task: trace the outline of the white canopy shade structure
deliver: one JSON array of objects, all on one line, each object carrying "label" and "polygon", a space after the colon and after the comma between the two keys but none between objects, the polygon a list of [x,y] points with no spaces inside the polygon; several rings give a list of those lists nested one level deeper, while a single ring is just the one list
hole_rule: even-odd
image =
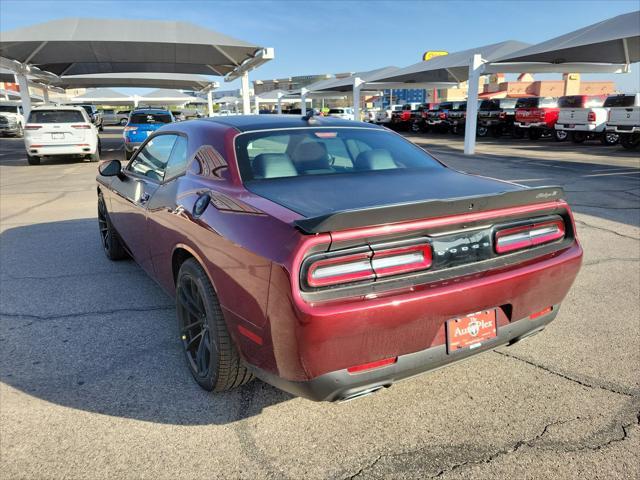
[{"label": "white canopy shade structure", "polygon": [[166,89],[158,89],[138,97],[139,102],[141,102],[147,105],[183,105],[188,103],[192,103],[198,100],[198,98],[184,93],[178,90]]},{"label": "white canopy shade structure", "polygon": [[[67,18],[2,32],[0,46],[0,56],[3,60],[2,66],[12,69],[22,77],[30,73],[33,67],[60,77],[68,75],[84,75],[105,73],[156,72],[226,76],[228,80],[242,76],[245,108],[249,111],[248,71],[274,58],[273,49],[257,46],[190,23],[170,21],[117,20],[80,18]],[[28,98],[22,108],[28,109]]]},{"label": "white canopy shade structure", "polygon": [[258,95],[254,95],[254,100],[256,113],[259,112],[259,102],[264,101],[270,103],[275,102],[277,105],[277,113],[282,115],[282,105],[284,97],[291,97],[292,95],[290,92],[278,89],[267,92],[264,92]]},{"label": "white canopy shade structure", "polygon": [[[0,89],[0,100],[5,101],[20,103],[21,97],[20,92],[12,91],[13,90]],[[41,96],[33,94],[30,94],[30,101],[33,103],[45,103],[45,99]]]},{"label": "white canopy shade structure", "polygon": [[99,89],[94,89],[88,90],[83,94],[75,97],[71,99],[71,103],[94,104],[117,105],[135,105],[136,101],[136,98],[107,88],[101,88]]},{"label": "white canopy shade structure", "polygon": [[77,75],[67,75],[60,77],[53,81],[54,85],[67,89],[72,88],[98,88],[121,87],[154,88],[181,89],[201,91],[200,90],[218,87],[218,83],[214,81],[211,77],[201,75],[149,72],[133,72],[131,73],[120,73]]}]

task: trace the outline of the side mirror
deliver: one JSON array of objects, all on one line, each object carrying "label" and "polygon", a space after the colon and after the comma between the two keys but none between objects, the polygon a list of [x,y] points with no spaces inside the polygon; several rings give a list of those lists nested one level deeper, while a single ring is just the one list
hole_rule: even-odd
[{"label": "side mirror", "polygon": [[118,160],[112,160],[102,163],[99,167],[99,171],[100,175],[107,177],[116,176],[120,175],[122,168],[121,162]]}]

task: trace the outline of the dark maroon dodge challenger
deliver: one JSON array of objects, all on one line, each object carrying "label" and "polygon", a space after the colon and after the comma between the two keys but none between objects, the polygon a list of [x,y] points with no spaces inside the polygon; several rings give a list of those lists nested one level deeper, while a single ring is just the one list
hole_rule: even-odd
[{"label": "dark maroon dodge challenger", "polygon": [[191,372],[203,389],[221,391],[242,385],[255,376],[285,391],[314,400],[346,400],[371,393],[394,382],[505,344],[511,344],[542,330],[556,315],[580,268],[582,256],[572,215],[559,187],[532,188],[452,170],[397,134],[378,126],[329,118],[266,115],[205,119],[167,125],[149,137],[124,169],[118,160],[102,163],[97,181],[99,227],[105,252],[113,261],[131,255],[176,300],[179,333]]}]

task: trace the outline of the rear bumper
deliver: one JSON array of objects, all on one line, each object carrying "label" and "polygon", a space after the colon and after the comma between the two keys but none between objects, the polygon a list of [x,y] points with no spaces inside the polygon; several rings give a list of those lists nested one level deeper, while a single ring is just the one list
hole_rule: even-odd
[{"label": "rear bumper", "polygon": [[80,155],[85,155],[94,154],[97,149],[97,145],[47,145],[35,144],[38,146],[26,146],[27,154],[34,156]]},{"label": "rear bumper", "polygon": [[546,122],[534,122],[528,123],[520,122],[516,121],[515,123],[514,121],[514,126],[527,129],[528,128],[536,128],[553,129],[553,126],[549,126]]},{"label": "rear bumper", "polygon": [[607,125],[606,130],[607,132],[620,133],[629,133],[627,134],[634,133],[640,133],[640,126],[631,126],[611,125]]},{"label": "rear bumper", "polygon": [[398,356],[396,363],[381,368],[353,374],[344,369],[327,373],[307,381],[290,381],[252,366],[250,368],[256,376],[266,382],[292,394],[316,401],[335,401],[346,400],[367,394],[405,379],[461,361],[479,353],[507,344],[511,344],[539,332],[556,317],[560,304],[554,306],[550,313],[532,320],[527,317],[497,328],[497,337],[483,343],[480,347],[448,354],[445,344],[412,353]]},{"label": "rear bumper", "polygon": [[590,124],[556,124],[555,128],[556,130],[575,131],[590,133],[600,133],[604,132],[604,125]]}]

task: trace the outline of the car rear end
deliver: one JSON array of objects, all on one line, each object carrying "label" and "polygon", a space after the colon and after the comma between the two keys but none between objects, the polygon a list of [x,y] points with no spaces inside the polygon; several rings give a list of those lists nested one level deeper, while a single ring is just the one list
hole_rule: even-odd
[{"label": "car rear end", "polygon": [[[267,313],[270,328],[259,335],[259,352],[245,354],[257,376],[286,391],[315,400],[348,400],[387,387],[398,381],[461,360],[479,352],[515,342],[541,331],[555,316],[581,265],[582,251],[575,234],[575,224],[560,187],[534,189],[451,171],[411,145],[406,148],[390,137],[380,138],[371,150],[363,149],[354,161],[355,171],[339,158],[321,170],[316,160],[311,171],[300,175],[300,168],[285,170],[287,178],[268,179],[268,175],[244,183],[249,191],[302,215],[294,224],[290,252],[272,265]],[[316,134],[322,142],[352,133],[321,131]],[[273,366],[253,362],[253,358],[273,357]],[[352,139],[367,144],[364,132],[355,132]],[[281,152],[268,160],[288,161]],[[236,140],[236,151],[243,152],[244,144]],[[244,164],[261,164],[260,158]],[[430,160],[413,163],[417,157]],[[428,194],[422,186],[430,185]]]},{"label": "car rear end", "polygon": [[625,148],[630,149],[637,148],[640,144],[640,93],[634,94],[625,94],[610,96],[605,102],[605,107],[609,107],[608,118],[606,128],[607,133],[613,133],[619,135],[620,144]]},{"label": "car rear end", "polygon": [[607,111],[603,108],[604,98],[600,96],[577,95],[560,97],[558,104],[560,110],[557,122],[554,128],[570,132],[579,132],[594,133],[604,131],[606,121]]},{"label": "car rear end", "polygon": [[96,153],[98,148],[98,138],[97,131],[84,111],[77,107],[37,107],[32,110],[24,127],[24,141],[26,150],[29,156],[41,157],[45,156],[92,155]]},{"label": "car rear end", "polygon": [[124,129],[123,136],[126,154],[130,156],[147,138],[150,135],[167,123],[172,123],[174,119],[170,111],[154,111],[140,110],[132,112]]}]

